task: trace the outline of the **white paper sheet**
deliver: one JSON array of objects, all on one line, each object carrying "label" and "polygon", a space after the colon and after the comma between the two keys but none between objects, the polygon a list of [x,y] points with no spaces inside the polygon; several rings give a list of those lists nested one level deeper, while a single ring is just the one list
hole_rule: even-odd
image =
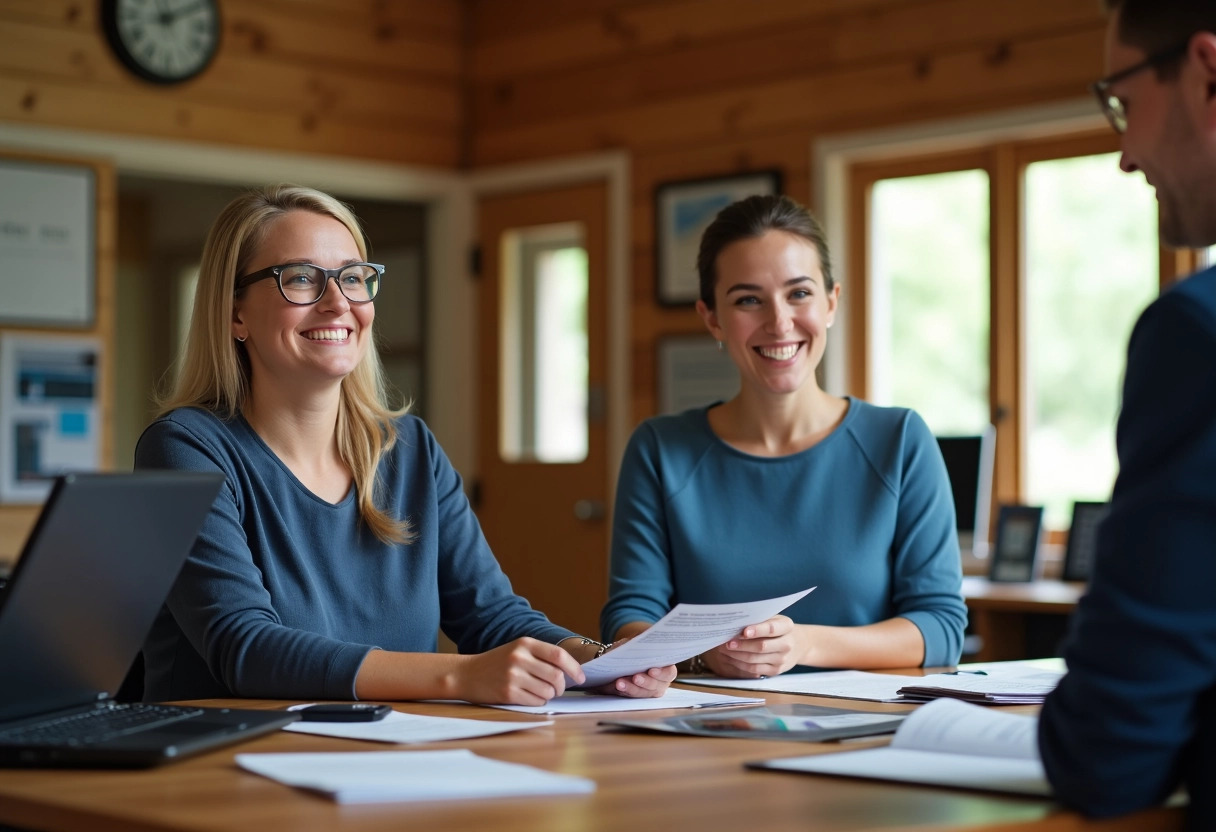
[{"label": "white paper sheet", "polygon": [[805,590],[782,597],[738,604],[680,604],[648,629],[624,644],[581,666],[586,675],[585,686],[596,686],[655,667],[661,667],[678,663],[730,640],[747,626],[765,621],[811,592],[815,586]]},{"label": "white paper sheet", "polygon": [[552,720],[522,722],[493,721],[425,716],[395,711],[381,720],[369,722],[296,722],[285,726],[284,730],[331,737],[391,743],[421,743],[473,738],[536,728],[554,724]]},{"label": "white paper sheet", "polygon": [[738,679],[687,677],[677,681],[685,684],[748,690],[789,693],[880,702],[908,702],[899,696],[898,691],[902,686],[918,684],[926,677],[885,674],[848,670],[841,671],[790,673],[763,679]]},{"label": "white paper sheet", "polygon": [[552,773],[531,767],[484,758],[464,749],[434,751],[236,754],[239,767],[290,786],[317,791],[343,804],[593,793],[595,782],[586,778]]},{"label": "white paper sheet", "polygon": [[701,708],[734,707],[764,704],[764,699],[701,692],[670,688],[662,698],[637,699],[608,695],[600,695],[571,690],[541,706],[495,705],[491,707],[531,714],[563,714],[642,711],[683,708]]}]

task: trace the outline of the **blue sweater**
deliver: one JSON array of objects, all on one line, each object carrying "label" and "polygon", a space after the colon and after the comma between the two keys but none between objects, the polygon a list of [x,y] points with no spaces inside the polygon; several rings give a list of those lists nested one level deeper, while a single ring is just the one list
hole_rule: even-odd
[{"label": "blue sweater", "polygon": [[1216,404],[1216,271],[1211,269],[1178,283],[1148,307],[1131,333],[1116,441],[1120,466],[1107,519],[1100,527],[1089,590],[1079,603],[1064,654],[1069,671],[1041,711],[1039,745],[1048,776],[1060,801],[1093,816],[1107,816],[1158,804],[1181,783],[1190,790],[1190,829],[1216,830]]},{"label": "blue sweater", "polygon": [[815,585],[819,588],[784,612],[797,623],[842,626],[869,625],[898,615],[912,621],[924,636],[926,665],[951,665],[959,659],[967,612],[961,596],[961,566],[950,485],[937,443],[920,417],[907,409],[881,408],[852,398],[844,420],[830,435],[806,451],[775,458],[753,456],[734,449],[712,433],[705,408],[651,419],[637,428],[626,451],[619,480],[612,537],[610,597],[600,620],[606,638],[630,621],[656,622],[678,602],[707,603],[741,602],[779,596]]},{"label": "blue sweater", "polygon": [[380,465],[381,492],[376,503],[393,516],[410,519],[419,538],[409,546],[384,544],[368,531],[359,518],[355,488],[338,505],[325,502],[304,487],[241,417],[227,422],[202,409],[179,409],[148,426],[136,449],[136,468],[221,471],[227,480],[145,645],[146,700],[239,696],[303,699],[354,699],[356,673],[370,648],[414,652],[435,652],[440,627],[464,653],[483,652],[525,635],[553,643],[573,633],[554,625],[514,593],[489,549],[461,487],[461,480],[426,426],[414,416],[398,420],[399,440]]}]

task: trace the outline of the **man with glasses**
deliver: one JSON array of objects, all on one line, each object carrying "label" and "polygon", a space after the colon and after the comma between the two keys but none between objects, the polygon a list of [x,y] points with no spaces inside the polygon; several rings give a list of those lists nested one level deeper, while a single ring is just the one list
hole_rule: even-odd
[{"label": "man with glasses", "polygon": [[[1115,815],[1159,804],[1181,785],[1189,792],[1188,824],[1193,830],[1216,830],[1216,269],[1209,268],[1174,285],[1145,310],[1131,335],[1117,435],[1120,466],[1108,517],[1101,527],[1090,589],[1078,606],[1064,654],[1069,672],[1043,707],[1039,731],[1040,752],[1049,778],[1060,801],[1093,816]],[[1093,86],[1101,107],[1121,139],[1121,169],[1141,172],[1158,193],[1160,236],[1167,245],[1201,248],[1216,244],[1216,0],[1106,0],[1109,16],[1106,47],[1108,77]]]}]

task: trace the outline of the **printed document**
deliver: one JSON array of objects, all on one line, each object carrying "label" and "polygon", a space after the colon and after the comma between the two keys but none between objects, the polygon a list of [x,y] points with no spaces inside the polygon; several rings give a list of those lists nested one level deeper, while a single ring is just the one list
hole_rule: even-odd
[{"label": "printed document", "polygon": [[678,683],[736,689],[799,694],[890,703],[907,702],[899,694],[900,687],[922,683],[924,677],[887,674],[850,670],[838,671],[789,673],[763,679],[740,679],[685,677],[678,679]]},{"label": "printed document", "polygon": [[817,774],[848,776],[1044,796],[1052,794],[1037,749],[1037,717],[1005,713],[951,699],[939,699],[921,706],[903,721],[888,747],[781,759],[749,764],[751,767]]},{"label": "printed document", "polygon": [[594,793],[595,782],[586,778],[553,773],[528,766],[484,758],[464,749],[433,751],[395,751],[316,753],[238,753],[234,759],[241,768],[287,785],[321,793],[342,804],[575,794]]},{"label": "printed document", "polygon": [[675,664],[726,642],[738,635],[745,627],[765,621],[810,593],[815,587],[777,598],[737,604],[680,604],[648,629],[622,645],[582,665],[586,678],[584,686],[590,687],[607,683],[621,677],[644,672],[650,668]]},{"label": "printed document", "polygon": [[395,711],[381,720],[369,722],[294,722],[284,728],[295,732],[340,738],[392,743],[423,743],[488,736],[552,725],[553,721],[499,721],[425,716]]},{"label": "printed document", "polygon": [[763,699],[700,692],[669,688],[665,695],[658,698],[638,699],[609,695],[600,695],[577,691],[569,691],[541,706],[495,705],[489,706],[528,714],[562,714],[642,711],[685,708],[715,708],[748,706],[765,703]]}]

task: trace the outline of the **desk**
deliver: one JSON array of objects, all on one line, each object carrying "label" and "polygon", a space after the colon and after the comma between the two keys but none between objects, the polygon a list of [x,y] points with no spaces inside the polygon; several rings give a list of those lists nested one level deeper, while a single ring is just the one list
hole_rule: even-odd
[{"label": "desk", "polygon": [[981,577],[968,576],[963,579],[962,590],[974,631],[982,639],[980,652],[968,660],[980,662],[1013,660],[1028,658],[1026,633],[1028,620],[1031,616],[1042,615],[1066,617],[1072,613],[1085,588],[1085,584],[1050,580],[1042,580],[1026,583],[993,582]]},{"label": "desk", "polygon": [[[500,736],[403,748],[467,747],[485,756],[593,778],[599,787],[594,795],[345,807],[239,770],[232,761],[235,751],[251,752],[384,750],[393,747],[282,732],[161,768],[141,772],[22,770],[0,772],[0,823],[56,832],[145,832],[175,830],[254,830],[258,832],[310,832],[317,830],[464,832],[565,832],[684,830],[699,832],[903,830],[965,829],[992,832],[1145,832],[1183,828],[1179,809],[1157,809],[1113,822],[1091,823],[1044,800],[874,782],[744,770],[743,761],[831,750],[834,745],[619,733],[596,727],[598,716],[558,716],[554,726]],[[497,710],[458,705],[404,703],[396,707],[416,713],[501,720],[534,718]],[[882,711],[906,711],[908,707],[775,694],[768,701],[815,703]],[[280,708],[286,703],[229,701],[201,703]],[[870,739],[853,747],[884,742]]]}]

